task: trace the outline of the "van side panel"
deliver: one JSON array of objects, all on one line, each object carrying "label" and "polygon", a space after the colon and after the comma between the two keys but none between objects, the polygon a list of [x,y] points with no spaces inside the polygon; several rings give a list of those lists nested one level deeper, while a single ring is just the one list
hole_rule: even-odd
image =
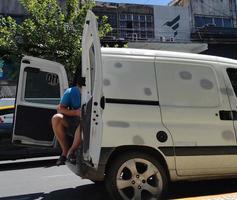
[{"label": "van side panel", "polygon": [[211,174],[216,175],[237,172],[237,162],[233,162],[234,155],[232,151],[236,146],[236,137],[232,119],[221,119],[221,112],[230,110],[230,106],[223,77],[220,71],[215,67],[209,64],[191,60],[180,60],[170,61],[167,59],[157,58],[156,63],[157,83],[163,122],[172,135],[174,142],[176,162],[177,172],[179,176],[192,175],[202,175]]},{"label": "van side panel", "polygon": [[[103,115],[103,138],[102,147],[111,147],[111,144],[116,147],[126,145],[135,145],[148,146],[158,150],[158,146],[172,146],[173,144],[172,137],[166,129],[161,122],[161,116],[157,91],[154,61],[154,57],[130,56],[121,56],[103,55],[103,67],[104,89],[104,93],[106,100],[105,109]],[[167,139],[161,142],[157,140],[157,135],[161,130],[167,134]],[[171,158],[170,165],[174,169],[174,158]]]}]

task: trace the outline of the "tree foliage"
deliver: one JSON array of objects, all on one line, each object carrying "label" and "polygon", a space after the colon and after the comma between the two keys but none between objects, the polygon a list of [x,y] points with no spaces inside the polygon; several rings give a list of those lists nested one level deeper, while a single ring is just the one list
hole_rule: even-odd
[{"label": "tree foliage", "polygon": [[[95,5],[95,2],[91,0],[85,0],[82,6],[81,5],[80,0],[67,0],[63,1],[53,0],[19,0],[21,4],[26,10],[28,13],[27,17],[21,24],[17,24],[13,18],[9,17],[0,17],[0,47],[1,51],[13,55],[21,56],[22,55],[28,55],[40,57],[56,61],[62,63],[65,67],[70,78],[78,66],[81,62],[81,44],[83,28],[86,15],[88,9],[92,9]],[[111,27],[107,22],[107,17],[104,16],[99,27],[99,33],[100,37],[104,37],[107,33],[111,31]]]}]

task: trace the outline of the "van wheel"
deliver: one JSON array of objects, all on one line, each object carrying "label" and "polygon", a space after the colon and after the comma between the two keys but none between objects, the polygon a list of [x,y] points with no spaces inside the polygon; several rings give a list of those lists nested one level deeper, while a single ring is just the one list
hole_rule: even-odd
[{"label": "van wheel", "polygon": [[113,199],[118,200],[130,200],[128,199],[137,200],[143,200],[162,199],[163,198],[168,186],[168,181],[167,176],[163,168],[158,161],[151,156],[146,154],[135,152],[130,152],[116,158],[107,173],[105,181],[106,187],[110,194]]}]

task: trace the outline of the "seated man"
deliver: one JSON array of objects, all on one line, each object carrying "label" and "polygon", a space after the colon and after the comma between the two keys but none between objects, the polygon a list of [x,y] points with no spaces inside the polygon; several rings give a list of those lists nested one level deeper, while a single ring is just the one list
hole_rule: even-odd
[{"label": "seated man", "polygon": [[[56,163],[57,166],[65,164],[66,159],[75,153],[75,150],[79,147],[81,139],[80,134],[80,123],[81,109],[80,111],[81,103],[81,84],[77,82],[77,86],[72,87],[67,89],[61,99],[60,103],[57,108],[57,114],[55,114],[52,118],[52,125],[54,133],[61,147],[62,151],[62,153]],[[75,135],[72,146],[70,148],[70,144],[68,139],[68,135],[74,136],[75,133]]]}]

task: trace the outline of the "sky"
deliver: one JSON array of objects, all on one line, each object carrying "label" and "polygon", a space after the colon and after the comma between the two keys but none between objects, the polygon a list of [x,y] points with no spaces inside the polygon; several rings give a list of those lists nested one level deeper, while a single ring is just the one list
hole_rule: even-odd
[{"label": "sky", "polygon": [[108,2],[123,3],[139,4],[155,5],[166,5],[172,0],[95,0],[97,1]]}]

